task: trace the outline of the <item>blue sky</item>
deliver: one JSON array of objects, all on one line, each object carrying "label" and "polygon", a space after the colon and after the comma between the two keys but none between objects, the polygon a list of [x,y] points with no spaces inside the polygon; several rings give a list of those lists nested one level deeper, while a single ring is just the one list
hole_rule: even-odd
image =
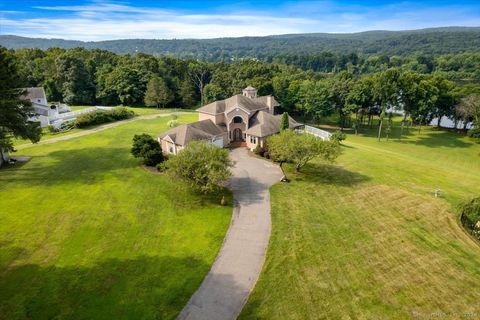
[{"label": "blue sky", "polygon": [[84,40],[100,40],[134,38],[164,39],[181,38],[205,38],[270,35],[275,34],[318,32],[340,33],[357,32],[371,30],[402,30],[446,26],[480,26],[480,0],[448,1],[381,1],[322,0],[318,1],[217,1],[151,1],[79,0],[75,1],[31,0],[0,0],[0,34],[12,34],[24,36]]}]

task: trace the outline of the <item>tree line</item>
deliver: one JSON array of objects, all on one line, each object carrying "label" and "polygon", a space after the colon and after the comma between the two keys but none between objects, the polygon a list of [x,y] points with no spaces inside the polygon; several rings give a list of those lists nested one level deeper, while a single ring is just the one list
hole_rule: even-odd
[{"label": "tree line", "polygon": [[[467,84],[449,79],[448,73],[436,69],[437,64],[446,70],[450,64],[463,65],[468,73],[478,73],[479,68],[475,67],[480,59],[468,58],[470,54],[461,54],[456,57],[429,57],[419,56],[402,59],[392,57],[367,59],[369,65],[377,67],[329,72],[307,70],[281,62],[265,62],[249,59],[229,63],[179,59],[171,57],[158,57],[141,53],[133,55],[119,55],[108,51],[77,48],[69,50],[54,48],[43,51],[39,49],[20,49],[7,52],[17,64],[21,86],[44,86],[49,101],[57,101],[75,105],[118,105],[191,108],[236,94],[248,85],[257,87],[259,95],[273,94],[282,104],[281,110],[315,120],[335,114],[339,115],[342,126],[363,124],[376,115],[385,118],[388,109],[400,108],[417,123],[426,123],[436,117],[460,118],[461,114],[455,110],[462,98],[473,93],[480,93],[480,85],[475,82]],[[355,120],[350,120],[351,113],[355,114]],[[352,55],[350,60],[359,60]],[[474,58],[480,53],[472,53]]]}]

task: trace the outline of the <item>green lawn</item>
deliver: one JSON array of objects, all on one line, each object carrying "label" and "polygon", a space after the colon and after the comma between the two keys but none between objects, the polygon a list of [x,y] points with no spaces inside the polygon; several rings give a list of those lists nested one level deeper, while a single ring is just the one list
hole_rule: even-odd
[{"label": "green lawn", "polygon": [[[134,111],[137,116],[142,116],[159,114],[168,113],[183,112],[187,112],[192,111],[187,109],[159,109],[153,108],[131,107],[127,107],[127,109]],[[92,127],[80,129],[78,128],[74,128],[68,131],[56,133],[52,133],[46,128],[43,129],[42,137],[42,141],[49,140],[49,139],[71,134],[74,133],[83,131],[87,129],[91,129],[99,126],[92,126]],[[25,139],[15,139],[14,143],[15,145],[30,144],[30,141]],[[85,108],[89,108],[89,106],[71,106],[73,112]]]},{"label": "green lawn", "polygon": [[[469,319],[480,317],[480,286],[480,246],[459,227],[456,206],[462,200],[480,194],[480,145],[460,135],[432,129],[412,130],[405,139],[377,142],[373,130],[362,135],[349,135],[344,144],[343,153],[336,165],[325,165],[317,162],[307,166],[303,173],[296,174],[289,168],[288,173],[292,183],[275,185],[271,190],[273,229],[265,265],[258,283],[241,315],[242,319],[409,319],[417,313],[428,319],[436,312],[444,318],[459,319],[470,311],[476,314]],[[433,198],[433,191],[438,188],[442,190],[442,198]]]},{"label": "green lawn", "polygon": [[[155,135],[167,129],[166,124],[170,118],[163,119],[140,120],[84,137],[23,149],[18,153],[34,157],[24,166],[1,168],[0,176],[0,319],[173,319],[197,288],[210,267],[220,247],[231,217],[231,194],[226,192],[229,206],[219,206],[221,195],[206,197],[192,193],[182,184],[161,175],[148,172],[129,153],[132,135],[144,132]],[[196,115],[179,116],[180,123],[196,120]]]}]

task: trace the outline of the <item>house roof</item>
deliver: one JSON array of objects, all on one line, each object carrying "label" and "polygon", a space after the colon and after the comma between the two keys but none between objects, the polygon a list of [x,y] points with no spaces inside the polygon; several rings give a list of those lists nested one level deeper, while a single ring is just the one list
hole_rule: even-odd
[{"label": "house roof", "polygon": [[[258,111],[250,118],[249,123],[249,129],[245,130],[247,134],[259,137],[264,137],[272,135],[277,133],[280,131],[280,127],[281,119],[282,115],[273,115],[267,112],[263,111]],[[302,125],[289,116],[289,128],[293,129],[298,127]]]},{"label": "house roof", "polygon": [[213,102],[204,106],[200,107],[197,111],[210,114],[218,114],[229,111],[234,108],[238,106],[243,108],[250,112],[268,108],[267,100],[271,97],[274,106],[279,106],[278,102],[274,98],[273,96],[263,96],[255,98],[250,98],[245,96],[238,94],[226,99]]},{"label": "house roof", "polygon": [[25,92],[20,98],[27,99],[33,102],[37,102],[38,99],[45,99],[46,101],[46,95],[43,87],[31,87],[27,88],[24,88]]},{"label": "house roof", "polygon": [[185,145],[193,140],[200,140],[211,139],[226,132],[226,127],[222,126],[215,125],[212,120],[208,119],[186,124],[184,124],[170,130],[159,135],[159,139],[163,139],[168,136],[175,144],[180,145]]}]

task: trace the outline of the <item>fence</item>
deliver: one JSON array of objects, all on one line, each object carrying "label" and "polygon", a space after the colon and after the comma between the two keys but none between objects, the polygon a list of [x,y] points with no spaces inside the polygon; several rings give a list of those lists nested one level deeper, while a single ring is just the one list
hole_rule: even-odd
[{"label": "fence", "polygon": [[306,125],[305,124],[303,131],[304,132],[313,135],[322,139],[323,140],[330,140],[330,139],[332,135],[330,132],[317,128]]},{"label": "fence", "polygon": [[60,120],[66,120],[75,118],[79,115],[92,112],[98,109],[96,108],[98,107],[90,107],[88,108],[80,109],[80,110],[63,113],[59,114],[56,116],[49,118],[50,122],[54,122]]}]

